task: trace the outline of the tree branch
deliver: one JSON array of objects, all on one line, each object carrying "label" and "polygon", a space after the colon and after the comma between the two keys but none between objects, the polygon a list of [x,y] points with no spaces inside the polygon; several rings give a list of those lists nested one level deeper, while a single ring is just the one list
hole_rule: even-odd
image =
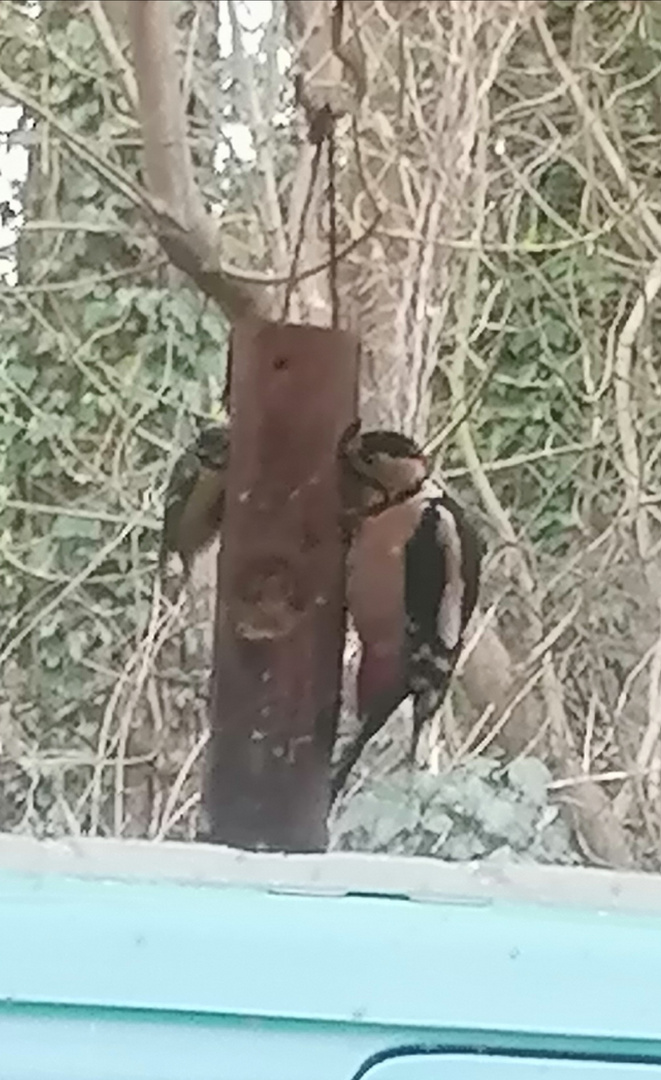
[{"label": "tree branch", "polygon": [[146,175],[149,189],[163,208],[156,221],[157,233],[161,246],[174,264],[193,278],[204,293],[216,301],[231,321],[248,314],[268,315],[268,299],[266,294],[231,279],[220,270],[216,225],[205,210],[201,194],[196,184],[191,153],[187,141],[185,107],[181,92],[170,5],[154,0],[133,0],[126,13],[133,53],[145,150]]},{"label": "tree branch", "polygon": [[[216,251],[211,255],[209,264],[195,260],[195,251],[190,250],[191,240],[178,215],[161,199],[156,198],[134,181],[127,172],[102,157],[94,150],[91,141],[73,132],[51,110],[29,94],[23,87],[16,83],[0,67],[0,89],[8,98],[24,106],[32,115],[42,118],[61,136],[69,151],[125,196],[144,216],[159,238],[165,234],[172,249],[177,248],[177,259],[169,256],[180,268],[191,275],[206,294],[216,299],[216,282],[221,277],[229,289],[236,288],[237,292],[246,292],[245,286],[255,285],[262,288],[285,285],[289,282],[289,274],[276,275],[242,269],[232,264],[222,264]],[[338,263],[346,258],[366,240],[371,238],[381,219],[377,216],[360,236],[346,245],[337,255]],[[58,291],[72,287],[72,281],[34,286],[0,288],[0,294],[35,291]],[[310,266],[304,267],[297,272],[296,282],[313,277],[328,269],[331,260],[327,259]],[[95,282],[149,269],[145,264],[109,274],[95,277]],[[71,227],[86,229],[92,227],[83,223],[71,223]],[[66,223],[57,223],[59,228],[66,228]],[[216,248],[205,238],[204,244]],[[27,229],[34,227],[34,223],[25,225]],[[215,230],[213,221],[208,227]]]},{"label": "tree branch", "polygon": [[128,102],[136,114],[138,109],[138,92],[134,73],[130,65],[127,61],[116,38],[113,27],[100,0],[92,0],[88,9],[98,35],[110,61],[119,73]]}]

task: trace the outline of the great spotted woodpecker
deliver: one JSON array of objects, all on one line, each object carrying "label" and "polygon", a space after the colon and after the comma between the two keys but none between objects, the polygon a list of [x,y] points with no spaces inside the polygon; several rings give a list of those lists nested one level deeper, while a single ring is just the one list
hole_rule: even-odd
[{"label": "great spotted woodpecker", "polygon": [[407,437],[390,431],[361,433],[353,428],[342,445],[346,490],[354,492],[349,504],[353,517],[353,535],[348,562],[348,606],[363,647],[356,689],[360,726],[357,736],[345,748],[332,775],[331,787],[333,800],[340,792],[367,742],[379,731],[398,704],[411,694],[413,698],[413,729],[408,758],[413,763],[422,726],[441,706],[462,647],[463,635],[477,600],[483,544],[459,507],[438,482],[429,478],[426,460],[418,446]]},{"label": "great spotted woodpecker", "polygon": [[169,554],[176,551],[181,561],[185,581],[189,577],[193,558],[210,544],[220,530],[224,509],[227,466],[229,458],[229,424],[216,424],[202,429],[197,438],[175,462],[166,489],[159,561],[160,573],[163,575]]},{"label": "great spotted woodpecker", "polygon": [[418,492],[428,473],[428,467],[424,454],[413,440],[403,434],[389,430],[361,431],[361,421],[356,421],[347,428],[340,442],[339,453],[342,468],[343,502],[348,523],[355,528],[365,517],[373,516],[392,506],[403,502]]}]

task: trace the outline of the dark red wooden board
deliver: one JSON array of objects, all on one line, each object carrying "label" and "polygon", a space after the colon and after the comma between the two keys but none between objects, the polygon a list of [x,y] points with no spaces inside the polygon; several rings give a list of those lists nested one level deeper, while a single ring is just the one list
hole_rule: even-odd
[{"label": "dark red wooden board", "polygon": [[298,851],[322,850],[326,847],[330,759],[339,710],[344,629],[344,547],[340,525],[338,440],[357,412],[357,344],[353,336],[342,331],[248,320],[237,324],[232,337],[232,441],[222,548],[220,553],[211,713],[211,734],[205,790],[205,806],[212,841],[250,849]]}]

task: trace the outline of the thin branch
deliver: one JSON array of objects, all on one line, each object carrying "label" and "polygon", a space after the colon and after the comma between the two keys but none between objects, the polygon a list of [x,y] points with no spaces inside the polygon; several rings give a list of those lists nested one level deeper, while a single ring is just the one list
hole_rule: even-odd
[{"label": "thin branch", "polygon": [[143,210],[151,209],[153,201],[145,190],[130,177],[128,173],[101,157],[93,148],[90,141],[75,133],[65,124],[51,110],[36,99],[0,67],[0,89],[10,99],[22,105],[31,113],[45,120],[52,129],[60,134],[72,152],[81,160],[90,166],[104,179],[110,183],[129,199],[131,203]]},{"label": "thin branch", "polygon": [[4,664],[26,638],[55,610],[60,606],[65,598],[77,590],[93,573],[124,541],[137,526],[140,516],[136,516],[135,521],[124,526],[117,535],[101,548],[89,562],[54,598],[41,608],[19,633],[12,638],[0,654],[0,667]]},{"label": "thin branch", "polygon": [[17,499],[6,499],[0,502],[0,509],[7,509],[18,510],[35,515],[39,514],[88,520],[121,525],[128,525],[158,531],[162,524],[159,520],[145,516],[137,520],[133,517],[122,516],[91,508],[87,509],[74,506],[45,504]]},{"label": "thin branch", "polygon": [[631,383],[632,354],[635,341],[641,329],[646,314],[661,288],[661,259],[652,266],[642,289],[620,333],[617,344],[613,371],[616,408],[616,421],[622,449],[622,455],[625,468],[626,508],[636,514],[636,529],[640,556],[646,561],[649,555],[651,541],[646,511],[640,506],[641,484],[641,469],[634,418],[632,414]]},{"label": "thin branch", "polygon": [[120,280],[134,275],[147,274],[163,265],[165,259],[161,256],[120,270],[62,281],[30,285],[0,286],[0,295],[15,298],[37,294],[54,294],[75,289],[92,291],[96,285]]},{"label": "thin branch", "polygon": [[124,56],[103,6],[101,0],[89,0],[88,9],[100,40],[111,62],[119,74],[121,79],[125,95],[134,113],[138,112],[138,90],[134,72]]},{"label": "thin branch", "polygon": [[[499,533],[516,554],[519,581],[529,605],[529,616],[534,639],[541,644],[544,636],[539,594],[527,560],[517,543],[516,534],[509,517],[484,471],[468,424],[465,419],[458,430],[458,442],[471,472],[472,478]],[[588,838],[590,846],[615,866],[631,866],[632,858],[626,837],[604,793],[594,785],[586,785],[575,797],[576,830]],[[562,683],[556,670],[551,652],[547,649],[543,655],[539,674],[551,732],[560,758],[570,774],[579,771],[580,765],[567,719]],[[456,333],[457,342],[450,380],[453,400],[458,411],[465,407],[465,365],[471,328],[477,304],[480,257],[477,250],[470,253],[466,267],[462,302]],[[487,103],[483,100],[480,109],[482,124],[477,140],[475,164],[478,181],[475,203],[475,236],[480,237],[484,231],[487,181],[486,154],[489,120]]]},{"label": "thin branch", "polygon": [[542,44],[549,59],[568,89],[576,108],[622,188],[632,203],[640,205],[640,216],[648,236],[653,242],[657,257],[661,246],[661,224],[641,197],[641,192],[630,176],[625,164],[605,129],[601,120],[588,103],[574,74],[560,54],[541,10],[536,10],[533,17]]}]

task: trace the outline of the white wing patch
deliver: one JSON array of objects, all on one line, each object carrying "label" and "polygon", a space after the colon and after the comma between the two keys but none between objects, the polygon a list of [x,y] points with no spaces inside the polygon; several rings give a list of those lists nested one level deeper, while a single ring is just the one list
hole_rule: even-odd
[{"label": "white wing patch", "polygon": [[459,645],[462,631],[461,620],[464,585],[462,574],[462,547],[454,515],[445,506],[441,505],[436,509],[437,517],[436,533],[438,542],[444,553],[445,569],[445,582],[438,613],[437,630],[440,639],[448,649],[454,649]]}]

